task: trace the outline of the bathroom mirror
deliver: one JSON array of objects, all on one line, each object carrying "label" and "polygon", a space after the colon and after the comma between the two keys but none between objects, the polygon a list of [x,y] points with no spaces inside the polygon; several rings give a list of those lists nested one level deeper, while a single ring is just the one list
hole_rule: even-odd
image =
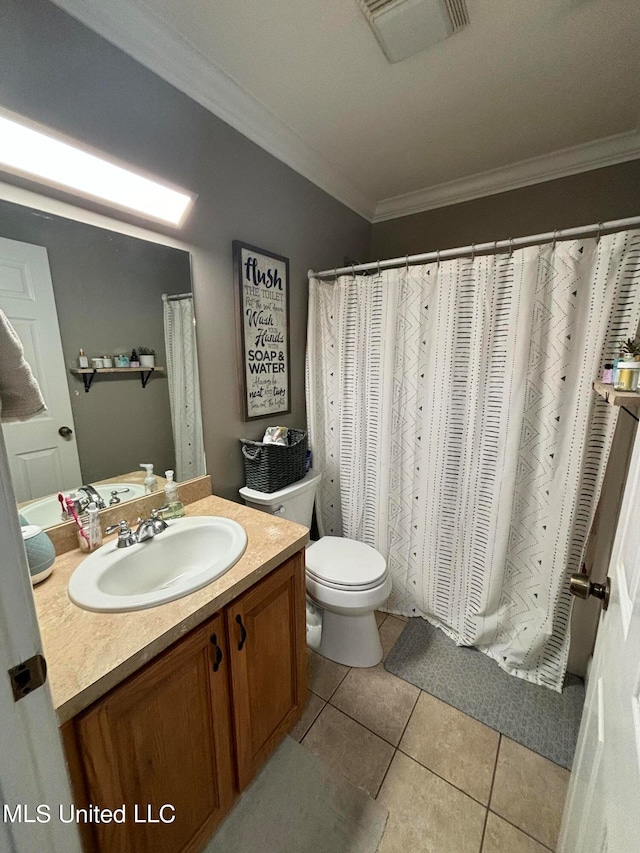
[{"label": "bathroom mirror", "polygon": [[[143,463],[152,463],[161,489],[164,470],[178,468],[177,479],[188,479],[205,473],[203,453],[184,464],[184,454],[176,453],[175,431],[181,433],[177,442],[193,443],[193,423],[182,429],[180,423],[172,423],[171,397],[180,394],[179,407],[184,408],[184,381],[174,394],[171,387],[176,371],[168,376],[164,326],[178,321],[171,339],[172,363],[176,365],[175,338],[193,332],[190,253],[184,251],[0,200],[0,305],[18,332],[47,404],[47,412],[28,421],[2,423],[15,492],[21,514],[28,522],[47,527],[62,521],[57,494],[91,484],[107,503],[128,500],[145,493]],[[156,351],[154,369],[126,369],[112,372],[108,368],[86,373],[79,372],[79,351],[83,348],[92,369],[92,359],[104,357],[129,356],[141,347]]]}]

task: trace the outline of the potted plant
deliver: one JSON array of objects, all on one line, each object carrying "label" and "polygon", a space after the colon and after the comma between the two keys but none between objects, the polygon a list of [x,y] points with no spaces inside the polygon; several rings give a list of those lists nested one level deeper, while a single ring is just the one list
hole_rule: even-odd
[{"label": "potted plant", "polygon": [[621,357],[629,361],[640,360],[640,339],[636,338],[633,339],[629,338],[629,339],[621,341],[620,350]]},{"label": "potted plant", "polygon": [[141,367],[150,368],[155,367],[155,350],[151,348],[140,346],[137,351],[138,351],[139,361]]}]

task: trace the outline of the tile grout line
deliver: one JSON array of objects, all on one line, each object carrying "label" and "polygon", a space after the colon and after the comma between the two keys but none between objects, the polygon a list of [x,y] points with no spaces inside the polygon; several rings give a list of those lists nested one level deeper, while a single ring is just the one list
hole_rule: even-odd
[{"label": "tile grout line", "polygon": [[[415,707],[420,696],[420,691],[412,707],[406,722],[401,733],[397,744],[392,742],[388,738],[376,731],[366,724],[341,708],[336,705],[330,700],[326,700],[331,707],[343,714],[350,719],[357,723],[371,733],[393,747],[395,750],[399,749],[399,745],[401,741]],[[336,690],[332,696],[334,698]]]},{"label": "tile grout line", "polygon": [[476,803],[486,810],[488,810],[488,805],[479,800],[475,797],[438,773],[425,765],[415,757],[405,752],[398,746],[397,751],[414,762],[427,771]]},{"label": "tile grout line", "polygon": [[504,817],[500,814],[489,808],[488,810],[497,817],[516,829],[536,843],[546,851],[550,853],[554,853],[554,848],[551,848],[532,835],[521,827]]},{"label": "tile grout line", "polygon": [[496,755],[489,794],[488,805],[488,809],[490,806],[495,782],[495,778],[497,773],[497,766],[499,758],[503,736],[501,732],[498,732],[499,736],[498,742],[498,746],[496,751]]},{"label": "tile grout line", "polygon": [[499,731],[499,735],[494,764],[488,799],[487,807],[485,813],[484,822],[479,852],[482,853],[486,833],[486,829],[488,820],[489,808],[491,802],[497,767],[502,737],[502,735]]},{"label": "tile grout line", "polygon": [[417,696],[406,723],[401,734],[398,742],[398,746],[394,747],[394,751],[389,762],[376,793],[374,799],[377,799],[395,757],[399,750],[399,745],[402,741],[402,739],[417,705],[419,699],[422,691],[420,691]]},{"label": "tile grout line", "polygon": [[347,671],[336,686],[329,697],[325,702],[330,703],[331,697],[332,699],[339,688],[351,671],[353,667],[349,667]]},{"label": "tile grout line", "polygon": [[[381,740],[386,744],[392,746],[394,750],[390,763],[380,784],[379,791],[383,784],[391,764],[397,752],[413,761],[421,767],[475,802],[486,810],[488,810],[488,804],[481,801],[431,768],[422,763],[421,761],[403,750],[400,745],[421,694],[426,691],[420,691],[414,703],[397,745],[393,743],[350,714],[335,705],[329,700],[323,700],[325,704],[314,721],[315,723],[327,704],[335,710],[366,730],[368,732]],[[493,774],[495,774],[497,759],[497,751],[494,766]],[[493,784],[493,776],[489,796],[489,803]]]},{"label": "tile grout line", "polygon": [[306,729],[298,742],[301,744],[312,727],[315,723],[322,712],[328,703],[321,697],[317,697],[317,694],[312,694],[323,701],[323,705],[322,706],[309,725]]}]

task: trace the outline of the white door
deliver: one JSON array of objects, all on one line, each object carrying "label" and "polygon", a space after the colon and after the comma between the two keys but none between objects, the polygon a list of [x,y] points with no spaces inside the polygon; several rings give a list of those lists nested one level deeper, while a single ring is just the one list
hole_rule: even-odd
[{"label": "white door", "polygon": [[[7,670],[43,651],[37,622],[26,557],[19,525],[15,499],[8,470],[8,460],[3,439],[4,425],[0,430],[0,541],[2,545],[2,565],[0,573],[0,810],[5,803],[13,816],[13,821],[0,812],[0,852],[20,853],[81,853],[77,825],[60,823],[57,817],[61,803],[69,815],[68,806],[72,801],[56,717],[47,683],[15,702]],[[24,822],[15,819],[17,804],[28,806],[29,820],[33,821],[36,807],[42,805],[50,806],[50,822]]]},{"label": "white door", "polygon": [[[19,502],[76,487],[82,482],[68,387],[52,282],[46,248],[0,237],[0,309],[6,314],[24,346],[25,356],[41,388],[48,411],[28,421],[4,424],[4,433],[15,494]],[[62,437],[58,432],[63,426],[73,430],[68,437]]]},{"label": "white door", "polygon": [[558,847],[560,853],[636,853],[640,850],[640,430],[636,437],[609,570],[611,594],[608,610],[602,612],[581,727]]}]

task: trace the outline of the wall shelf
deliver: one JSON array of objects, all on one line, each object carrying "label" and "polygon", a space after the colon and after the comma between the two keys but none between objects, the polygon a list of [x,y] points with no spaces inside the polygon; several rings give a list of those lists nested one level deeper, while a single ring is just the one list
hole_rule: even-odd
[{"label": "wall shelf", "polygon": [[596,393],[603,397],[607,403],[621,408],[637,421],[639,420],[640,408],[640,393],[634,392],[617,391],[612,384],[606,384],[600,381],[595,381],[592,386]]},{"label": "wall shelf", "polygon": [[153,373],[164,373],[165,368],[161,366],[156,366],[152,368],[146,367],[123,367],[101,368],[71,368],[70,373],[82,376],[84,382],[85,392],[89,392],[91,386],[96,375],[107,374],[139,374],[140,376],[142,387],[144,389]]}]

